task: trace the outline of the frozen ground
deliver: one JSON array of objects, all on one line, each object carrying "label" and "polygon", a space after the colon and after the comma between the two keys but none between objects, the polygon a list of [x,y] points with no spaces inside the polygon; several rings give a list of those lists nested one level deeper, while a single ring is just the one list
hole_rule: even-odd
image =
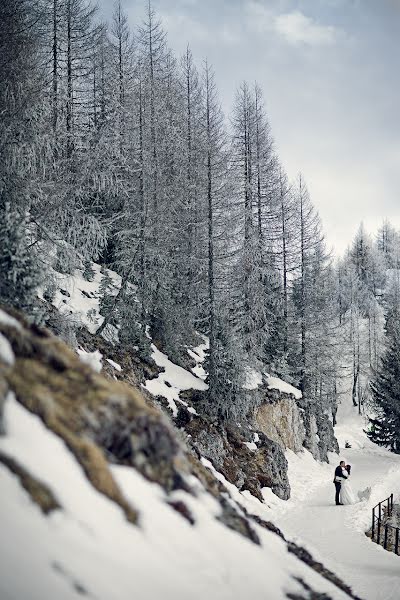
[{"label": "frozen ground", "polygon": [[[358,595],[366,600],[398,600],[400,596],[400,558],[371,542],[364,533],[370,526],[371,508],[393,492],[398,499],[400,488],[400,457],[376,446],[368,440],[362,430],[365,424],[349,401],[339,409],[336,433],[340,446],[340,457],[352,465],[351,484],[355,492],[371,488],[370,498],[351,506],[334,506],[333,468],[340,462],[336,455],[331,456],[331,466],[319,465],[303,456],[289,455],[289,474],[293,495],[289,502],[276,505],[274,512],[274,521],[287,535],[301,542],[328,567],[344,579]],[[350,442],[351,448],[343,448],[346,441]]]},{"label": "frozen ground", "polygon": [[[201,598],[239,600],[246,597],[266,597],[270,600],[284,598],[286,590],[297,590],[290,574],[300,575],[319,591],[326,591],[335,599],[345,595],[289,556],[279,538],[257,528],[264,548],[258,548],[216,522],[214,516],[218,508],[203,491],[197,499],[184,497],[198,523],[193,528],[169,507],[160,488],[147,482],[133,469],[115,468],[114,473],[124,491],[141,513],[141,529],[128,525],[117,508],[91,488],[67,449],[33,416],[11,400],[6,409],[9,435],[0,439],[0,448],[13,456],[52,488],[65,509],[49,518],[42,516],[12,475],[0,465],[0,484],[2,492],[1,530],[0,599],[9,600],[81,597],[80,588],[86,589],[88,597],[121,600],[135,595],[143,600],[161,598],[177,600]],[[307,451],[298,455],[287,451],[292,498],[286,503],[264,488],[264,505],[247,492],[240,492],[213,469],[211,463],[204,462],[228,488],[232,497],[251,512],[276,523],[286,535],[304,545],[329,568],[340,576],[364,600],[397,600],[400,596],[400,558],[371,542],[364,533],[370,524],[371,508],[393,492],[398,499],[400,488],[400,458],[370,443],[363,432],[365,423],[347,399],[339,409],[336,431],[342,458],[353,466],[351,482],[355,492],[372,488],[368,499],[353,506],[336,507],[334,501],[333,470],[340,458],[332,454],[330,466],[317,463]],[[153,395],[165,397],[172,412],[176,414],[181,391],[191,388],[205,390],[204,353],[208,343],[205,339],[197,348],[187,350],[197,363],[191,373],[174,364],[153,345],[153,360],[165,370],[155,379],[144,385]],[[99,267],[95,265],[94,282],[86,282],[79,270],[60,281],[54,302],[61,311],[75,315],[93,332],[101,321],[98,311],[98,288],[101,277]],[[99,370],[100,357],[81,352],[81,357]],[[10,360],[9,347],[0,339],[0,349],[3,360]],[[260,385],[260,378],[255,371],[248,380],[251,388]],[[280,389],[288,385],[271,377],[268,386]],[[119,284],[118,276],[110,272],[117,291]],[[106,358],[117,370],[120,366]]]},{"label": "frozen ground", "polygon": [[[94,333],[103,321],[103,317],[99,313],[99,302],[100,294],[99,290],[102,276],[100,265],[96,263],[91,263],[94,274],[92,281],[88,281],[84,278],[82,269],[76,269],[72,275],[64,274],[54,271],[53,274],[56,287],[52,303],[63,315],[69,315],[76,321],[85,325],[90,332]],[[113,271],[106,269],[114,288],[107,292],[111,295],[116,295],[121,284],[121,277]],[[38,296],[42,299],[44,290],[40,290]]]},{"label": "frozen ground", "polygon": [[188,352],[196,361],[196,365],[192,370],[194,374],[175,364],[169,359],[167,355],[158,350],[156,346],[151,344],[152,352],[151,356],[154,362],[164,370],[155,378],[147,381],[143,387],[156,398],[160,396],[166,398],[169,407],[174,417],[176,417],[178,413],[177,403],[184,404],[192,414],[197,414],[195,409],[180,398],[180,392],[191,389],[205,391],[208,387],[201,376],[204,371],[202,364],[204,360],[204,343]]},{"label": "frozen ground", "polygon": [[278,536],[255,525],[262,544],[258,546],[222,525],[215,517],[221,511],[217,502],[206,493],[198,481],[191,481],[197,489],[197,498],[182,492],[173,494],[174,500],[184,500],[196,521],[192,526],[167,504],[165,494],[159,486],[148,482],[133,468],[112,466],[113,474],[127,498],[140,512],[140,527],[130,526],[119,508],[90,485],[81,468],[63,442],[45,427],[38,417],[28,412],[10,395],[5,406],[7,435],[0,437],[0,450],[11,456],[52,489],[63,508],[46,518],[32,502],[15,477],[0,464],[0,485],[2,492],[2,509],[0,513],[0,600],[76,600],[83,597],[99,600],[205,600],[243,600],[247,598],[267,598],[271,600],[286,600],[288,591],[297,595],[303,590],[294,577],[300,578],[319,592],[325,592],[334,600],[343,600],[346,595],[295,558]]},{"label": "frozen ground", "polygon": [[[0,550],[2,558],[0,566],[0,596],[2,600],[44,600],[55,597],[64,600],[81,597],[83,589],[90,598],[124,600],[137,596],[142,600],[171,599],[241,600],[248,597],[266,597],[270,600],[284,599],[287,591],[300,592],[292,576],[299,576],[319,592],[327,592],[333,600],[346,597],[343,593],[289,554],[279,537],[255,526],[263,545],[259,548],[215,520],[220,508],[197,482],[198,494],[196,498],[183,493],[176,494],[176,499],[183,499],[197,522],[192,527],[166,503],[167,498],[161,488],[144,480],[133,468],[113,467],[114,474],[126,496],[140,512],[140,529],[128,524],[119,509],[90,486],[78,464],[63,443],[44,427],[40,420],[9,398],[5,410],[7,435],[0,439],[0,450],[12,456],[53,490],[63,509],[45,518],[10,473],[0,465],[0,481],[3,509],[0,513]],[[287,451],[292,497],[288,502],[281,501],[268,489],[264,489],[265,504],[261,503],[247,492],[240,492],[213,469],[211,463],[203,461],[227,487],[232,497],[249,511],[277,524],[287,536],[304,545],[329,568],[340,576],[364,600],[398,600],[400,584],[400,558],[373,544],[363,533],[368,528],[372,506],[400,488],[400,458],[371,444],[362,430],[365,425],[348,401],[346,410],[339,410],[336,434],[342,449],[347,441],[353,447],[342,450],[341,457],[353,466],[352,485],[355,491],[371,488],[370,498],[353,506],[335,507],[334,502],[333,469],[339,458],[332,454],[332,465],[318,464],[307,451],[298,455]],[[179,391],[190,388],[204,389],[205,381],[174,364],[153,346],[153,359],[165,370],[153,381],[155,395],[168,395],[173,408],[179,400]],[[197,348],[197,374],[201,375],[203,352]]]}]

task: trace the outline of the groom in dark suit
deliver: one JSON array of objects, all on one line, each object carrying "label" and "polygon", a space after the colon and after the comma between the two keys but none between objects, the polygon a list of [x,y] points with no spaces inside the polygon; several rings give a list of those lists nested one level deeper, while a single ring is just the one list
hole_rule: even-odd
[{"label": "groom in dark suit", "polygon": [[334,482],[336,490],[335,497],[335,501],[336,505],[343,505],[340,501],[340,496],[341,484],[344,479],[347,479],[348,475],[345,469],[346,464],[345,461],[340,461],[340,465],[336,467],[334,477]]}]

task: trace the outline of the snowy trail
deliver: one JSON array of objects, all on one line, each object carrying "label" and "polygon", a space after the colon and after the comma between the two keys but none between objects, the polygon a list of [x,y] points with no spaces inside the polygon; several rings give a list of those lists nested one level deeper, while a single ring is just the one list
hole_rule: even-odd
[{"label": "snowy trail", "polygon": [[276,517],[275,521],[282,529],[288,537],[302,541],[314,556],[340,576],[352,587],[354,592],[366,600],[398,600],[400,596],[400,557],[386,551],[369,540],[364,533],[370,524],[372,506],[394,493],[395,501],[399,499],[400,483],[400,457],[381,449],[369,442],[361,430],[360,423],[355,416],[345,421],[342,427],[338,427],[337,436],[341,446],[345,439],[351,439],[352,449],[341,448],[341,455],[352,467],[351,483],[355,493],[368,487],[372,488],[370,499],[351,506],[335,506],[334,501],[333,469],[340,460],[333,454],[334,465],[321,466],[320,484],[306,495],[307,486],[302,484],[301,479],[305,480],[306,475],[298,472],[293,472],[294,496]]}]

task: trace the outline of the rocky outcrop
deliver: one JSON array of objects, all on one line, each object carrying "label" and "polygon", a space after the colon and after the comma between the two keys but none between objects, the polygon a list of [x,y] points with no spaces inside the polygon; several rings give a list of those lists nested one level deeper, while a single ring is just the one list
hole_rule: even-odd
[{"label": "rocky outcrop", "polygon": [[328,461],[328,452],[338,452],[339,448],[334,433],[333,425],[329,416],[322,409],[319,403],[310,401],[297,395],[274,389],[263,386],[256,391],[262,395],[260,405],[255,409],[254,418],[256,427],[269,438],[274,441],[284,450],[289,449],[295,452],[301,452],[303,448],[308,449],[316,460]]},{"label": "rocky outcrop", "polygon": [[305,429],[301,412],[293,397],[288,396],[284,396],[273,402],[265,402],[255,410],[255,421],[258,429],[283,448],[299,452],[303,449],[305,438]]},{"label": "rocky outcrop", "polygon": [[306,434],[304,443],[304,447],[308,449],[316,460],[328,462],[328,452],[339,452],[339,446],[334,433],[334,428],[329,416],[324,413],[318,402],[308,402],[302,399],[301,403],[303,410],[303,420]]},{"label": "rocky outcrop", "polygon": [[260,432],[256,443],[252,442],[253,436],[250,430],[229,426],[217,426],[204,418],[196,417],[185,424],[185,429],[189,436],[189,442],[199,456],[209,459],[217,470],[221,472],[229,482],[235,485],[240,490],[248,490],[263,502],[262,488],[269,487],[279,498],[288,499],[290,495],[290,487],[287,475],[287,462],[281,446]]},{"label": "rocky outcrop", "polygon": [[[185,446],[173,425],[161,411],[145,398],[139,389],[97,373],[79,359],[78,355],[47,330],[31,325],[16,313],[18,321],[0,317],[0,331],[8,340],[15,358],[12,364],[4,361],[0,354],[0,395],[3,401],[8,390],[29,410],[38,415],[49,429],[62,438],[81,466],[92,485],[100,492],[119,505],[131,523],[138,524],[139,514],[123,495],[116,482],[109,467],[110,462],[132,466],[149,480],[162,486],[166,493],[179,489],[195,494],[188,482],[194,475],[221,506],[220,521],[257,543],[258,539],[250,524],[237,509],[233,509],[223,493],[223,487]],[[44,488],[20,469],[19,477],[41,493],[36,496],[46,497]],[[173,506],[187,520],[190,512],[182,502],[178,505]],[[0,309],[0,315],[8,315]]]}]

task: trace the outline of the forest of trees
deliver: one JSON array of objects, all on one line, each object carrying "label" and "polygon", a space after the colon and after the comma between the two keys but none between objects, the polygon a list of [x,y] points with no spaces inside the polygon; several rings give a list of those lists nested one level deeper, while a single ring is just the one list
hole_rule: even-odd
[{"label": "forest of trees", "polygon": [[183,57],[176,57],[168,46],[166,34],[149,3],[143,22],[131,30],[121,4],[116,2],[111,23],[103,23],[89,0],[9,0],[0,3],[0,300],[37,315],[36,287],[45,285],[48,298],[52,292],[51,270],[67,273],[79,266],[90,279],[92,260],[117,271],[123,279],[117,296],[110,293],[111,282],[105,270],[101,288],[101,310],[104,320],[97,331],[104,334],[109,326],[118,324],[120,343],[148,351],[147,331],[174,358],[197,331],[208,336],[210,343],[207,364],[209,389],[206,410],[216,418],[236,419],[248,414],[251,401],[243,388],[249,368],[276,374],[300,387],[307,402],[315,402],[334,417],[343,381],[351,386],[353,402],[360,409],[369,396],[369,378],[378,368],[383,346],[383,315],[395,297],[396,280],[388,275],[399,266],[399,234],[386,222],[373,241],[361,227],[344,258],[335,265],[326,247],[321,224],[302,175],[290,182],[276,153],[260,86],[245,81],[236,92],[231,115],[222,115],[215,74],[207,61],[197,66],[189,47]]}]

